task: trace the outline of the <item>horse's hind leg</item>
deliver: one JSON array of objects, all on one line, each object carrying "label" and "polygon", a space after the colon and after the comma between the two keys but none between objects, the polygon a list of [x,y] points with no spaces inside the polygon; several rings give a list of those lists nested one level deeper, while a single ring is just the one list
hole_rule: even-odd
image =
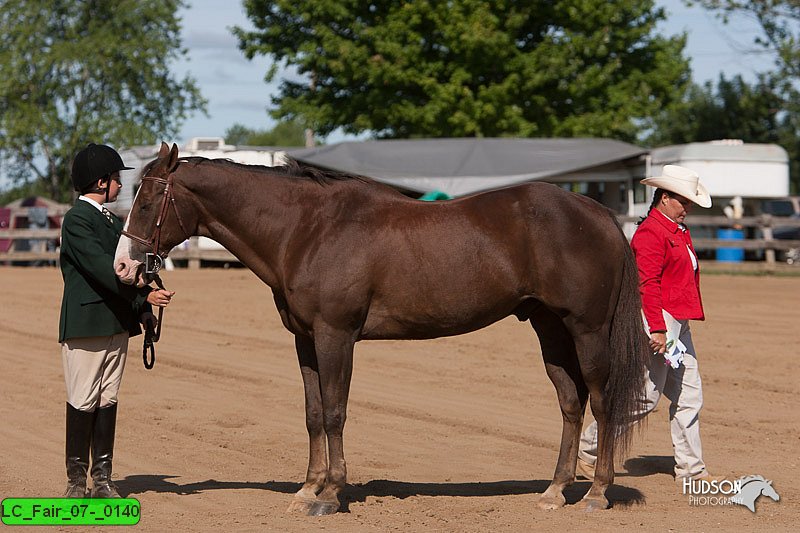
[{"label": "horse's hind leg", "polygon": [[562,415],[563,425],[559,455],[553,480],[538,502],[538,507],[544,509],[554,509],[562,507],[566,502],[562,491],[574,481],[579,440],[588,393],[582,378],[572,337],[565,327],[561,319],[550,310],[542,306],[531,315],[531,322],[540,340],[546,371],[555,387]]},{"label": "horse's hind leg", "polygon": [[295,344],[304,385],[306,417],[306,425],[309,436],[309,461],[306,479],[301,489],[295,494],[294,498],[287,511],[307,514],[317,501],[316,494],[322,490],[325,482],[327,470],[327,452],[326,437],[323,426],[323,418],[322,401],[317,358],[313,340],[309,337],[295,336]]},{"label": "horse's hind leg", "polygon": [[584,381],[590,393],[590,404],[593,414],[598,425],[598,456],[595,466],[595,476],[589,491],[577,506],[587,511],[602,510],[608,507],[609,503],[605,496],[606,489],[614,482],[614,456],[615,436],[610,428],[611,423],[607,416],[606,406],[605,389],[609,374],[608,357],[603,350],[608,350],[607,343],[607,335],[595,332],[575,336],[576,349],[581,366],[584,370]]}]

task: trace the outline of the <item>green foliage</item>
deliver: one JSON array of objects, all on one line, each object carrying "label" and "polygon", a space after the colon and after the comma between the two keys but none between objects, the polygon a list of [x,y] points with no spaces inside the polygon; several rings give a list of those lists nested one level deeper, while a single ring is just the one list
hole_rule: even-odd
[{"label": "green foliage", "polygon": [[800,80],[800,3],[796,0],[752,0],[748,1],[732,0],[683,0],[688,5],[698,4],[714,13],[727,23],[731,17],[739,15],[757,21],[763,33],[755,38],[755,43],[762,46],[776,54],[777,77],[784,80],[792,77],[796,81]]},{"label": "green foliage", "polygon": [[634,140],[640,127],[659,109],[679,97],[690,76],[684,53],[685,36],[666,38],[655,34],[655,25],[665,17],[662,9],[655,9],[653,0],[452,0],[447,2],[382,0],[363,2],[352,0],[244,0],[245,9],[256,30],[233,29],[247,58],[268,54],[275,59],[266,79],[274,79],[280,67],[287,67],[301,76],[283,80],[271,114],[277,118],[301,119],[324,137],[340,126],[348,134],[371,132],[382,138],[493,136],[595,136]]},{"label": "green foliage", "polygon": [[46,186],[47,184],[41,181],[33,181],[29,182],[22,182],[15,186],[5,190],[0,190],[0,206],[4,206],[17,199],[30,197],[33,196],[43,196],[47,197],[49,193]]},{"label": "green foliage", "polygon": [[751,87],[738,75],[729,81],[721,74],[715,88],[709,81],[702,86],[692,85],[682,100],[673,104],[661,112],[655,122],[655,129],[647,140],[648,144],[656,146],[729,138],[741,139],[747,142],[774,143],[779,141],[779,111],[782,105],[782,100],[769,80],[763,78]]},{"label": "green foliage", "polygon": [[170,71],[170,63],[186,55],[180,41],[180,25],[175,13],[184,3],[178,0],[4,0],[0,12],[0,157],[4,163],[4,171],[19,182],[37,181],[45,184],[49,197],[62,202],[71,197],[70,168],[73,155],[90,141],[118,146],[150,143],[175,134],[180,123],[194,110],[205,110],[205,103],[191,77],[176,81]]},{"label": "green foliage", "polygon": [[272,130],[258,130],[250,129],[240,124],[236,124],[229,128],[225,134],[225,140],[227,144],[257,146],[286,147],[305,146],[305,128],[299,123],[295,121],[279,122]]}]

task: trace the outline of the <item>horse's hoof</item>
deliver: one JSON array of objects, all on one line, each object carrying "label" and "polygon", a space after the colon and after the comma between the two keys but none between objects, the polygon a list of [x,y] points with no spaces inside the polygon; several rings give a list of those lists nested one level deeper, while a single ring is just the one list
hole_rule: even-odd
[{"label": "horse's hoof", "polygon": [[291,503],[287,509],[286,513],[299,514],[311,514],[310,512],[315,503],[317,503],[316,500],[302,499],[294,499]]},{"label": "horse's hoof", "polygon": [[610,503],[604,498],[583,498],[575,507],[586,512],[591,512],[608,509]]},{"label": "horse's hoof", "polygon": [[331,502],[315,501],[308,512],[308,516],[322,516],[334,514],[338,511],[339,507],[339,503]]},{"label": "horse's hoof", "polygon": [[537,503],[537,508],[544,510],[554,510],[562,508],[565,504],[565,500],[563,496],[557,497],[551,497],[542,495]]}]

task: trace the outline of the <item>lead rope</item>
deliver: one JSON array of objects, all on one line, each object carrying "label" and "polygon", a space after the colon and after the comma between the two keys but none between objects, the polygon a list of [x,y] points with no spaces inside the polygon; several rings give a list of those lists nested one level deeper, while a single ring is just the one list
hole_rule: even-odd
[{"label": "lead rope", "polygon": [[[149,370],[153,368],[155,363],[155,349],[154,344],[159,341],[161,332],[162,322],[164,307],[159,307],[156,327],[154,331],[151,321],[145,324],[145,329],[143,347],[143,359],[144,367]],[[160,277],[155,273],[154,279],[159,289],[166,290]],[[148,357],[148,349],[150,353]]]}]

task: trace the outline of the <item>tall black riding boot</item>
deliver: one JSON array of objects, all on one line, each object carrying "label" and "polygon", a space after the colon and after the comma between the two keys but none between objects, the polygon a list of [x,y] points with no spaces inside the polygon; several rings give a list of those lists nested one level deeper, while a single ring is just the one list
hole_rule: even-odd
[{"label": "tall black riding boot", "polygon": [[92,438],[91,452],[92,456],[91,476],[93,481],[93,487],[91,493],[92,498],[116,498],[120,497],[111,481],[112,466],[117,408],[117,403],[113,405],[97,409]]},{"label": "tall black riding boot", "polygon": [[80,411],[66,402],[66,432],[65,447],[66,467],[68,482],[64,497],[73,498],[81,498],[86,497],[87,479],[87,472],[89,465],[90,442],[92,437],[92,426],[95,414],[91,412]]}]

